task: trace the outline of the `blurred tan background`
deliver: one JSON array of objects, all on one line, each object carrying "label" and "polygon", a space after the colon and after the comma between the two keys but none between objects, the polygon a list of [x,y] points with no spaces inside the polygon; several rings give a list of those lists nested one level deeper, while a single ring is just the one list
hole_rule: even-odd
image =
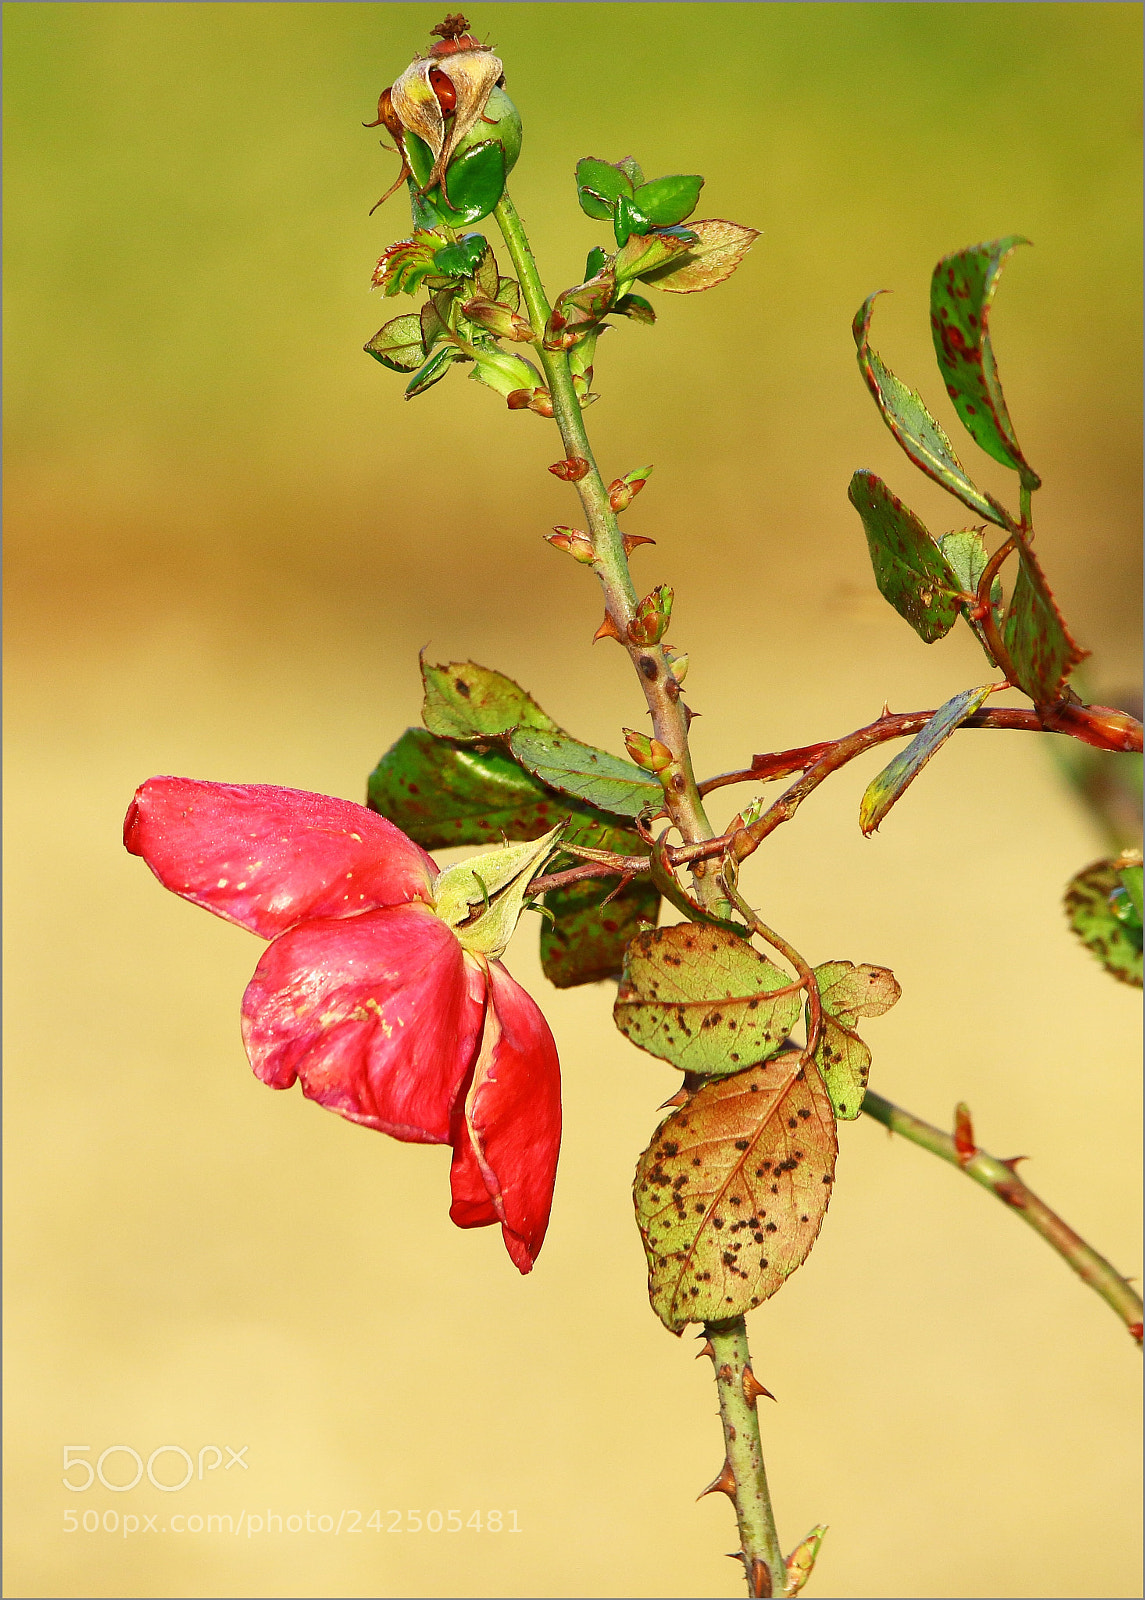
[{"label": "blurred tan background", "polygon": [[[567,1131],[551,1232],[535,1274],[519,1280],[493,1231],[464,1235],[447,1222],[447,1152],[388,1142],[255,1082],[241,1053],[236,1011],[260,944],[164,893],[118,839],[132,789],[151,773],[281,783],[360,799],[374,760],[419,715],[418,648],[516,675],[567,728],[614,749],[641,706],[620,651],[587,645],[600,609],[590,579],[540,538],[574,513],[571,493],[543,470],[560,453],[551,427],[455,375],[412,405],[360,346],[406,305],[370,298],[373,260],[409,223],[400,198],[367,217],[395,168],[360,125],[443,13],[425,4],[20,4],[7,6],[8,1594],[15,1596],[736,1596],[733,1514],[721,1497],[693,1502],[720,1462],[712,1376],[650,1314],[629,1194],[632,1169],[676,1076],[614,1033],[608,990],[546,991],[529,927],[508,959],[550,1015],[565,1069]],[[576,280],[601,230],[577,210],[570,173],[583,153],[708,175],[699,213],[751,222],[763,235],[733,282],[702,297],[657,297],[658,328],[624,327],[601,343],[591,428],[606,474],[654,461],[657,472],[626,526],[659,542],[634,558],[638,583],[673,582],[702,773],[946,697],[981,677],[968,635],[926,649],[877,597],[846,481],[858,465],[877,469],[940,533],[965,517],[898,454],[856,372],[848,324],[864,295],[882,286],[875,343],[953,428],[925,322],[929,270],[943,252],[1012,231],[1036,242],[1009,264],[993,320],[1010,410],[1045,487],[1036,502],[1043,560],[1106,693],[1138,678],[1140,457],[1140,6],[1119,4],[490,5],[468,13],[500,50],[527,132],[513,187],[552,291]],[[759,1376],[780,1399],[764,1416],[767,1457],[784,1544],[828,1522],[816,1596],[1124,1596],[1138,1594],[1138,1355],[1114,1318],[1017,1219],[932,1158],[865,1122],[844,1127],[837,1195],[812,1260],[749,1322]],[[877,756],[839,776],[756,858],[745,882],[767,917],[815,960],[843,957],[893,966],[904,1000],[870,1029],[876,1088],[943,1125],[966,1098],[988,1149],[1031,1156],[1027,1179],[1126,1273],[1138,1270],[1139,997],[1107,979],[1064,929],[1061,886],[1105,845],[1034,738],[978,733],[957,739],[870,843],[858,835],[856,808]],[[64,1445],[249,1449],[178,1494],[63,1489]],[[374,1533],[364,1519],[388,1510],[515,1510],[520,1533]],[[161,1534],[172,1515],[311,1514],[314,1532]],[[959,443],[978,481],[1013,499],[1013,479]],[[64,1532],[64,1511],[95,1512],[119,1532]],[[321,1533],[315,1518],[358,1509],[363,1532]],[[124,1539],[127,1514],[158,1526]]]}]

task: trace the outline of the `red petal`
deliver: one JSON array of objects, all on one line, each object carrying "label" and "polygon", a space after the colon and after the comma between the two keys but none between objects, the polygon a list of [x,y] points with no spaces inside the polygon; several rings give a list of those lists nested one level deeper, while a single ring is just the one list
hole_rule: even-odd
[{"label": "red petal", "polygon": [[304,919],[347,916],[415,900],[430,901],[437,870],[431,858],[389,821],[350,801],[267,785],[230,785],[159,776],[140,786],[124,821],[124,844],[130,852],[143,857],[164,886],[187,899],[268,939]]},{"label": "red petal", "polygon": [[300,1078],[304,1095],[345,1117],[410,1142],[448,1143],[459,1099],[470,1076],[480,1034],[484,1008],[484,974],[467,963],[455,934],[427,908],[412,904],[350,918],[307,921],[277,938],[264,952],[243,1000],[243,1039],[254,1071],[265,1083],[282,1090]]},{"label": "red petal", "polygon": [[[489,968],[490,1001],[481,1048],[465,1104],[465,1125],[457,1133],[451,1179],[454,1195],[451,1217],[461,1226],[477,1226],[500,1219],[508,1253],[523,1274],[531,1270],[543,1242],[550,1214],[561,1133],[559,1064],[553,1037],[538,1006],[498,962]],[[479,1176],[488,1198],[483,1208],[476,1182]]]}]

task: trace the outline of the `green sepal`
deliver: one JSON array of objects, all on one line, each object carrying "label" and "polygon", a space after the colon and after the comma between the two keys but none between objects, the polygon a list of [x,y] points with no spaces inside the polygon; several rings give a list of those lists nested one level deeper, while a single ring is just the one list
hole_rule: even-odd
[{"label": "green sepal", "polygon": [[633,199],[640,211],[654,226],[669,226],[681,223],[694,212],[705,179],[698,175],[672,175],[641,184],[635,188]]},{"label": "green sepal", "polygon": [[416,314],[407,314],[394,319],[382,327],[364,347],[365,351],[389,369],[404,372],[414,371],[426,360],[420,317]]},{"label": "green sepal", "polygon": [[421,394],[441,380],[455,361],[465,359],[460,351],[454,346],[448,345],[434,351],[406,387],[405,396],[407,400]]},{"label": "green sepal", "polygon": [[858,470],[852,478],[847,495],[862,519],[876,581],[881,594],[927,644],[943,638],[959,616],[958,581],[944,554],[918,517],[872,472]]},{"label": "green sepal", "polygon": [[584,281],[589,281],[602,271],[608,260],[606,252],[600,247],[595,247],[589,252],[586,262],[584,277]]},{"label": "green sepal", "polygon": [[1023,486],[1030,491],[1039,487],[1040,479],[1024,458],[1005,404],[988,327],[989,314],[1001,269],[1015,248],[1030,241],[1014,235],[968,248],[945,257],[935,266],[931,286],[931,325],[936,356],[951,399],[961,421],[977,444],[991,457],[1019,472]]},{"label": "green sepal", "polygon": [[[457,152],[444,174],[448,200],[442,194],[439,184],[421,198],[428,211],[438,219],[455,228],[481,220],[492,212],[504,191],[506,176],[506,155],[501,143],[494,139],[487,139]],[[433,167],[433,156],[429,146],[414,133],[407,131],[405,143],[408,159],[417,183],[422,186],[428,181]]]}]

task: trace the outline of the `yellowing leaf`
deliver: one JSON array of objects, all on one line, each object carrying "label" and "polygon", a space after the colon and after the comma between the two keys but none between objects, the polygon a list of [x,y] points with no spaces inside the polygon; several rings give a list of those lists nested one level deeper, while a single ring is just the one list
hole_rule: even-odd
[{"label": "yellowing leaf", "polygon": [[836,1125],[827,1093],[814,1068],[803,1068],[796,1052],[789,1052],[740,1073],[707,1082],[661,1125],[638,1165],[634,1190],[636,1213],[649,1266],[649,1292],[653,1309],[670,1330],[679,1331],[689,1323],[738,1317],[772,1295],[809,1254],[827,1210],[837,1152]]}]

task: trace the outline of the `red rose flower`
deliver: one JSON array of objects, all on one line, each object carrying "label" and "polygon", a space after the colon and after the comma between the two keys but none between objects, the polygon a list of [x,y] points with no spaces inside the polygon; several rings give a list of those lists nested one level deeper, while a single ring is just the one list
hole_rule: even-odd
[{"label": "red rose flower", "polygon": [[461,1228],[500,1223],[509,1255],[522,1274],[530,1270],[542,1245],[551,1207],[561,1125],[559,1067],[553,1037],[537,1005],[498,961],[522,907],[529,879],[552,850],[556,833],[530,845],[511,845],[441,874],[432,859],[389,821],[352,802],[284,788],[221,784],[159,776],[138,789],[125,820],[124,841],[171,891],[269,940],[242,1001],[242,1036],[250,1063],[261,1081],[281,1090],[300,1080],[305,1096],[351,1120],[407,1141],[452,1145],[450,1218]]}]

